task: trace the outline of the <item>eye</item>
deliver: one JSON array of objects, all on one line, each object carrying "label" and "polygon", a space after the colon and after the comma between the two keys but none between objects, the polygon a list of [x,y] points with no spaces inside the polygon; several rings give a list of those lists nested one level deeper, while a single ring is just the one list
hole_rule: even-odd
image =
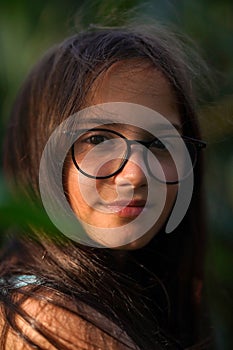
[{"label": "eye", "polygon": [[90,144],[97,145],[106,141],[107,141],[107,137],[103,135],[94,135],[89,137],[85,140],[85,141]]}]

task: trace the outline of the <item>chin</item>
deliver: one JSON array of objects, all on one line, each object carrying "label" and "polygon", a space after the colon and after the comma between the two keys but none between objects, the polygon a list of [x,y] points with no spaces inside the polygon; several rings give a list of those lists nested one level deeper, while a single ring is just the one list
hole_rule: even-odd
[{"label": "chin", "polygon": [[113,248],[111,249],[124,250],[135,250],[140,249],[146,246],[146,245],[150,243],[150,242],[158,232],[159,231],[155,232],[154,230],[152,230],[145,234],[141,237],[136,240],[129,243],[128,244]]}]

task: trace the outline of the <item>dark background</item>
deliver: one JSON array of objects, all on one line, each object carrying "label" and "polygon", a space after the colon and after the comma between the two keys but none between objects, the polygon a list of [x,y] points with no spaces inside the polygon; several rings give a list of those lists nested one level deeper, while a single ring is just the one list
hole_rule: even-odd
[{"label": "dark background", "polygon": [[[47,48],[91,23],[113,25],[124,24],[125,19],[140,16],[142,22],[144,16],[150,16],[164,24],[189,36],[198,46],[201,54],[207,63],[214,83],[208,95],[203,96],[203,100],[200,106],[200,119],[203,131],[203,138],[209,143],[205,152],[207,165],[206,176],[209,233],[208,256],[206,263],[207,290],[212,319],[214,326],[216,338],[216,349],[233,349],[232,335],[233,319],[233,221],[232,217],[233,209],[233,33],[233,0],[176,0],[171,1],[163,0],[159,1],[115,0],[92,1],[68,0],[64,1],[46,0],[37,1],[21,0],[1,0],[0,5],[0,140],[1,147],[5,127],[14,97],[27,72]],[[26,204],[23,208],[11,200],[3,180],[0,166],[0,232],[13,222],[20,224],[23,220],[24,211],[28,210]],[[126,10],[130,10],[127,14],[123,15]]]}]

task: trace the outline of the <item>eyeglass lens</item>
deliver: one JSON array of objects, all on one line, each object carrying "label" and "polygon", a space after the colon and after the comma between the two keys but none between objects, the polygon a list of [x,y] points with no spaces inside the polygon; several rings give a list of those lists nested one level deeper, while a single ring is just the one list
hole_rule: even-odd
[{"label": "eyeglass lens", "polygon": [[[131,156],[132,141],[128,140],[119,134],[109,130],[95,129],[82,134],[76,141],[73,146],[73,157],[77,167],[84,174],[89,177],[96,178],[106,178],[112,176],[121,170]],[[139,146],[143,148],[144,161],[150,174],[160,181],[168,183],[178,182],[188,176],[192,170],[196,157],[196,147],[191,143],[187,141],[186,147],[181,137],[170,135],[159,138],[150,143],[148,148],[142,145]]]}]

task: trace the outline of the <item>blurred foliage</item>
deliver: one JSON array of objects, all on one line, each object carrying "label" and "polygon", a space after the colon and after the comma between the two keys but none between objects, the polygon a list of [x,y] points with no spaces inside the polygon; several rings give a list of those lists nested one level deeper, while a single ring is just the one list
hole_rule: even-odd
[{"label": "blurred foliage", "polygon": [[[216,327],[216,349],[232,349],[230,344],[232,340],[231,329],[233,325],[232,319],[233,289],[232,267],[233,225],[232,215],[233,209],[233,71],[233,0],[153,0],[145,2],[141,0],[98,0],[92,1],[68,0],[64,1],[48,0],[33,1],[25,0],[0,0],[0,50],[1,54],[0,69],[0,143],[2,142],[4,129],[14,97],[21,83],[31,66],[48,47],[76,31],[86,27],[90,24],[97,24],[114,25],[123,24],[129,18],[143,18],[149,16],[189,36],[200,48],[200,53],[207,62],[215,82],[215,88],[200,109],[200,119],[203,130],[203,137],[208,143],[206,154],[207,167],[206,178],[210,230],[209,251],[206,268],[210,305],[213,321]],[[35,212],[31,213],[29,205],[22,206],[7,195],[4,183],[0,180],[0,229],[6,228],[12,223],[21,225],[25,213],[30,213],[36,222],[40,223],[42,219]]]},{"label": "blurred foliage", "polygon": [[[3,178],[1,178],[0,187],[0,211],[1,217],[0,229],[5,231],[13,227],[21,229],[26,226],[31,224],[35,227],[43,227],[44,230],[50,232],[52,235],[55,231],[54,225],[52,223],[49,219],[44,210],[41,210],[41,206],[38,205],[38,203],[32,201],[23,194],[19,192],[16,197],[16,195],[12,196],[8,190]],[[2,238],[0,234],[0,241],[4,240],[4,236]]]}]

